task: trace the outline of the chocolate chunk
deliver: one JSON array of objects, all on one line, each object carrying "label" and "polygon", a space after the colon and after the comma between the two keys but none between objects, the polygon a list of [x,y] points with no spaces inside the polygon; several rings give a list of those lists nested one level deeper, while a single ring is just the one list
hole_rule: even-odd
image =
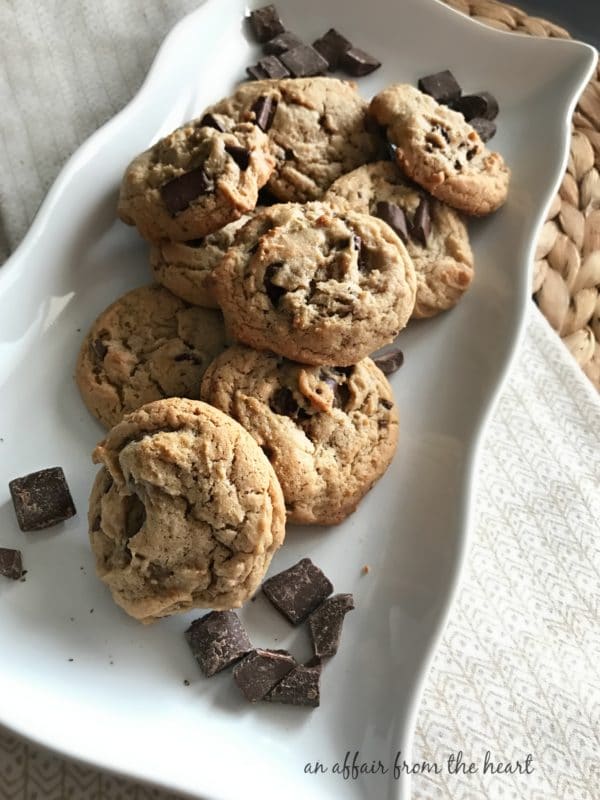
[{"label": "chocolate chunk", "polygon": [[381,62],[360,48],[352,47],[341,55],[339,62],[339,68],[354,77],[361,77],[370,74],[381,66]]},{"label": "chocolate chunk", "polygon": [[210,113],[206,113],[202,118],[200,124],[203,127],[210,127],[219,131],[223,133],[226,129],[219,121],[215,116]]},{"label": "chocolate chunk", "polygon": [[487,92],[482,92],[478,94],[466,95],[461,97],[453,104],[453,108],[461,113],[468,122],[475,118],[483,118],[489,120],[493,120],[497,116],[499,109],[498,103],[494,96]]},{"label": "chocolate chunk", "polygon": [[374,215],[381,219],[388,224],[405,244],[408,242],[408,227],[406,217],[402,208],[395,204],[387,201],[382,201],[377,203]]},{"label": "chocolate chunk", "polygon": [[275,391],[270,400],[270,408],[277,414],[285,416],[293,417],[297,415],[299,408],[299,406],[295,399],[292,391],[288,387],[283,387]]},{"label": "chocolate chunk", "polygon": [[279,58],[274,55],[269,55],[260,59],[257,66],[265,74],[267,79],[281,79],[290,77],[290,72],[284,65]]},{"label": "chocolate chunk", "polygon": [[358,252],[357,259],[357,263],[359,271],[367,273],[370,268],[370,254],[368,249],[363,244],[361,237],[354,233],[352,240],[353,249]]},{"label": "chocolate chunk", "polygon": [[255,649],[244,658],[234,669],[233,676],[235,681],[249,702],[255,702],[264,698],[296,665],[295,659],[287,651]]},{"label": "chocolate chunk", "polygon": [[255,38],[258,42],[263,43],[268,41],[278,34],[284,32],[285,29],[276,10],[274,5],[267,5],[251,12],[247,18]]},{"label": "chocolate chunk", "polygon": [[354,602],[351,594],[338,594],[327,599],[309,616],[308,625],[313,645],[315,656],[320,657],[331,657],[336,654],[339,646],[344,618],[347,613],[354,608]]},{"label": "chocolate chunk", "polygon": [[386,375],[391,374],[401,367],[404,361],[404,357],[403,352],[397,348],[372,358],[377,367]]},{"label": "chocolate chunk", "polygon": [[283,31],[283,32],[275,36],[264,45],[263,49],[266,54],[279,55],[298,46],[303,45],[303,41],[297,35],[290,31]]},{"label": "chocolate chunk", "polygon": [[327,61],[322,57],[320,53],[311,46],[302,44],[281,54],[281,60],[289,70],[293,77],[308,77],[318,75],[324,72],[328,67]]},{"label": "chocolate chunk", "polygon": [[24,531],[38,530],[49,527],[76,515],[76,510],[62,468],[58,467],[46,469],[12,480],[9,484],[9,488],[12,498],[19,526]]},{"label": "chocolate chunk", "polygon": [[265,132],[271,127],[278,103],[272,97],[263,95],[256,100],[251,109],[255,116],[255,124]]},{"label": "chocolate chunk", "polygon": [[269,206],[281,203],[280,199],[275,196],[266,185],[259,190],[257,203],[257,207],[262,206]]},{"label": "chocolate chunk", "polygon": [[18,580],[23,576],[22,557],[21,551],[14,549],[0,547],[0,575],[9,579]]},{"label": "chocolate chunk", "polygon": [[352,48],[352,43],[348,40],[334,28],[330,28],[322,37],[313,42],[313,46],[325,59],[328,63],[330,71],[338,69],[341,56],[346,52]]},{"label": "chocolate chunk", "polygon": [[493,121],[481,118],[473,118],[469,123],[477,132],[484,143],[488,141],[496,134],[496,125]]},{"label": "chocolate chunk", "polygon": [[264,698],[267,701],[303,706],[318,707],[320,703],[320,678],[322,669],[320,664],[313,666],[299,665],[286,675]]},{"label": "chocolate chunk", "polygon": [[282,296],[286,293],[286,289],[273,283],[273,279],[279,270],[283,265],[280,261],[275,263],[269,264],[265,270],[264,282],[265,290],[269,299],[276,309]]},{"label": "chocolate chunk", "polygon": [[304,558],[295,565],[265,581],[262,587],[265,594],[275,607],[294,624],[299,624],[327,598],[333,590],[333,585],[320,569],[314,565],[310,559]]},{"label": "chocolate chunk", "polygon": [[430,207],[427,197],[422,197],[413,219],[410,230],[411,237],[425,247],[427,246],[427,242],[431,229]]},{"label": "chocolate chunk", "polygon": [[169,181],[160,188],[160,192],[163,200],[170,214],[174,216],[188,207],[192,201],[201,195],[214,191],[214,185],[210,179],[206,174],[202,166],[200,166]]},{"label": "chocolate chunk", "polygon": [[447,104],[454,102],[461,96],[462,91],[460,86],[453,75],[448,69],[437,73],[422,77],[418,81],[418,88],[423,92],[433,97],[438,103]]},{"label": "chocolate chunk", "polygon": [[250,153],[245,148],[233,145],[226,145],[225,150],[232,158],[241,170],[244,171],[248,168],[250,161]]},{"label": "chocolate chunk", "polygon": [[246,68],[246,71],[252,80],[262,80],[267,79],[267,75],[265,71],[257,64],[256,65],[250,66]]},{"label": "chocolate chunk", "polygon": [[109,349],[99,337],[92,342],[91,347],[94,354],[101,360],[103,360]]},{"label": "chocolate chunk", "polygon": [[205,616],[195,620],[185,632],[185,636],[193,654],[203,673],[207,678],[224,669],[240,659],[252,650],[252,645],[244,628],[237,615],[234,611],[213,611]]}]

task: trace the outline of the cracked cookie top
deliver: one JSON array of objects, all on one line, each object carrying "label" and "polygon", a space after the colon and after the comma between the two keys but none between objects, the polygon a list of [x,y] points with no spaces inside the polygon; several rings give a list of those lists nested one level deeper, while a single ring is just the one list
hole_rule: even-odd
[{"label": "cracked cookie top", "polygon": [[257,590],[273,556],[285,536],[285,511],[282,493],[270,463],[251,437],[240,425],[217,409],[199,401],[173,398],[150,403],[125,417],[95,449],[92,460],[102,465],[91,494],[89,510],[89,533],[98,575],[109,587],[116,603],[132,616],[145,623],[195,607],[223,610],[241,606]]},{"label": "cracked cookie top", "polygon": [[391,387],[383,374],[368,357],[350,367],[322,367],[301,365],[270,353],[260,352],[241,346],[233,346],[223,353],[208,367],[202,382],[201,397],[235,419],[248,430],[271,462],[282,487],[289,521],[310,524],[336,524],[353,512],[362,497],[385,471],[393,458],[398,436],[398,418]]},{"label": "cracked cookie top", "polygon": [[468,214],[480,216],[490,213],[500,207],[506,200],[510,176],[510,171],[499,153],[488,150],[475,129],[466,122],[462,114],[436,102],[433,98],[406,84],[394,84],[376,95],[371,102],[369,112],[379,124],[386,127],[388,139],[396,146],[396,158],[399,165],[410,178],[425,188],[435,197]]},{"label": "cracked cookie top", "polygon": [[222,227],[255,207],[259,189],[265,184],[275,165],[267,135],[257,126],[251,123],[229,125],[226,131],[210,117],[189,121],[134,159],[128,167],[122,181],[117,212],[124,222],[136,226],[142,236],[152,242],[163,240],[182,241],[202,237]]},{"label": "cracked cookie top", "polygon": [[418,318],[429,317],[454,306],[468,288],[473,276],[473,258],[466,226],[457,211],[428,195],[406,179],[396,164],[389,161],[381,161],[363,166],[338,179],[329,189],[323,200],[335,204],[342,201],[355,211],[380,217],[390,224],[402,239],[414,264],[417,282],[416,301],[412,316]]},{"label": "cracked cookie top", "polygon": [[258,349],[270,350],[298,362],[339,366],[352,364],[393,340],[409,319],[415,303],[416,280],[413,264],[402,242],[386,223],[368,215],[334,208],[323,202],[276,205],[263,210],[240,230],[233,245],[213,273],[214,290],[233,337]]},{"label": "cracked cookie top", "polygon": [[106,427],[112,427],[127,413],[150,401],[173,396],[198,397],[200,380],[207,365],[225,346],[225,332],[222,315],[217,311],[191,306],[160,286],[145,286],[128,292],[108,307],[95,321],[81,345],[75,376],[81,395],[90,412]]},{"label": "cracked cookie top", "polygon": [[278,199],[286,201],[303,202],[320,198],[331,183],[343,174],[380,156],[383,142],[373,130],[366,115],[367,103],[358,93],[354,82],[325,77],[253,81],[242,84],[233,95],[210,107],[207,111],[226,126],[229,120],[254,122],[268,133],[276,161],[275,169],[268,182],[269,188]]}]

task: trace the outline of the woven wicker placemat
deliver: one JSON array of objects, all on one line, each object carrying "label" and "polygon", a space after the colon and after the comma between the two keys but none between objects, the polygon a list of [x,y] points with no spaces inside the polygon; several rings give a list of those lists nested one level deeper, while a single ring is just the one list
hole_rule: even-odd
[{"label": "woven wicker placemat", "polygon": [[[569,163],[559,192],[555,197],[538,241],[532,291],[535,301],[582,369],[600,392],[600,173],[600,67],[585,89],[574,112]],[[569,33],[558,25],[541,18],[529,16],[518,8],[493,0],[444,0],[453,8],[497,29],[545,37],[571,38]]]}]

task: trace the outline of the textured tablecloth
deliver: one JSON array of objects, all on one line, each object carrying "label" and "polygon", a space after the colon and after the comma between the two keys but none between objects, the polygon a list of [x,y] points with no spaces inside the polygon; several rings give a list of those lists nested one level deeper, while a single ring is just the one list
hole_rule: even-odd
[{"label": "textured tablecloth", "polygon": [[[552,331],[532,303],[526,335],[487,432],[480,467],[475,524],[464,579],[426,685],[417,728],[412,761],[437,765],[438,770],[413,778],[413,797],[419,800],[499,798],[598,800],[600,791],[600,402]],[[5,0],[0,3],[1,64],[0,79],[0,259],[17,246],[63,162],[86,137],[124,105],[140,85],[158,45],[175,21],[198,5],[197,0]],[[18,740],[0,728],[0,800],[104,800],[161,798],[168,796],[65,761]],[[492,762],[529,763],[528,774],[483,774],[486,750]],[[477,771],[455,775],[448,771],[448,756],[462,751],[466,767],[472,761]]]}]

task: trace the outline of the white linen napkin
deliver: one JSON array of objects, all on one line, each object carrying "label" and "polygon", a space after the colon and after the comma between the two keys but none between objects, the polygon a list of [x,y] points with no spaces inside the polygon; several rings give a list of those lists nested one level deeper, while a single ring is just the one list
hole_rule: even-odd
[{"label": "white linen napkin", "polygon": [[[600,545],[600,401],[552,330],[532,304],[525,338],[487,432],[480,467],[476,519],[464,579],[426,684],[411,761],[430,770],[413,778],[414,799],[559,798],[598,800],[600,789]],[[93,3],[76,0],[7,0],[0,4],[1,57],[0,86],[0,262],[19,243],[62,164],[84,139],[125,104],[140,86],[160,41],[179,18],[199,5],[197,0],[99,0]],[[169,795],[102,774],[47,753],[0,730],[0,800],[116,800],[120,798],[165,800]],[[450,774],[447,760],[461,751],[464,766],[475,765],[470,774]],[[498,774],[499,763],[520,764],[525,773]]]}]

